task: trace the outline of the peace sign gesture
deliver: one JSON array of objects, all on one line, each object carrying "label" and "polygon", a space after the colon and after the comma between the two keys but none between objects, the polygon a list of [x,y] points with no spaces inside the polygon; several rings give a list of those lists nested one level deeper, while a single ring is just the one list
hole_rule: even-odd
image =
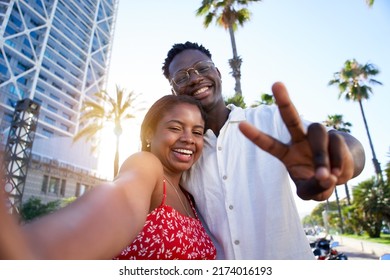
[{"label": "peace sign gesture", "polygon": [[358,175],[363,169],[365,161],[365,157],[363,148],[359,141],[352,137],[351,135],[334,130],[327,132],[324,126],[318,123],[312,123],[305,134],[301,120],[297,111],[289,97],[287,90],[282,83],[278,82],[273,85],[272,90],[282,118],[291,136],[291,142],[286,144],[262,132],[252,125],[247,122],[240,123],[239,128],[244,135],[260,148],[278,158],[286,167],[297,188],[297,193],[299,197],[305,200],[313,199],[319,201],[325,200],[330,197],[334,189],[337,185],[344,184],[350,179]]}]

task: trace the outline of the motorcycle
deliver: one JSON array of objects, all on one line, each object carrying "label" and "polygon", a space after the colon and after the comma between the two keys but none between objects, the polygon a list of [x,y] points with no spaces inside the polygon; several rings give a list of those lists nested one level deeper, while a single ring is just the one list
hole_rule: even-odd
[{"label": "motorcycle", "polygon": [[337,241],[330,240],[325,238],[319,238],[314,242],[310,244],[312,248],[313,253],[317,260],[348,260],[348,257],[344,253],[336,251],[335,247],[339,246],[339,242]]}]

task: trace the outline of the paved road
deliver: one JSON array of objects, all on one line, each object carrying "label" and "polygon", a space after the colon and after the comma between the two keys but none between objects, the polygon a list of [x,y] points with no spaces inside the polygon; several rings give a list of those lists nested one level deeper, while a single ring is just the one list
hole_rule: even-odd
[{"label": "paved road", "polygon": [[388,245],[380,244],[367,241],[359,240],[351,238],[340,236],[334,236],[335,240],[339,241],[340,245],[336,249],[340,251],[345,253],[351,260],[379,260],[379,257],[385,254],[390,254],[390,246]]},{"label": "paved road", "polygon": [[341,245],[335,248],[335,249],[339,250],[338,251],[343,253],[347,255],[349,261],[350,260],[379,260],[379,259],[376,255],[364,252],[361,252],[361,250],[357,250],[356,248],[345,246],[347,245]]}]

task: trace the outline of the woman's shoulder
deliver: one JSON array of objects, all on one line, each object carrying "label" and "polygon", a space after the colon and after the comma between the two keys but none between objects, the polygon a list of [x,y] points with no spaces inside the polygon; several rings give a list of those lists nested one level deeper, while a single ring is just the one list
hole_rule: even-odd
[{"label": "woman's shoulder", "polygon": [[163,177],[163,167],[159,159],[153,154],[149,152],[138,152],[133,154],[126,159],[121,166],[117,176],[114,180],[118,185],[123,184],[121,185],[127,186],[131,185],[133,190],[137,188],[143,189],[150,189],[145,187],[149,185],[152,189],[156,186],[157,182],[162,181]]},{"label": "woman's shoulder", "polygon": [[129,167],[133,168],[137,167],[138,168],[150,168],[154,167],[163,169],[162,168],[162,166],[161,162],[153,153],[145,151],[141,151],[133,154],[128,157],[123,163],[120,169]]},{"label": "woman's shoulder", "polygon": [[159,159],[153,153],[146,151],[140,151],[135,153],[134,153],[127,158],[126,160],[148,160],[152,161],[156,160],[159,161]]}]

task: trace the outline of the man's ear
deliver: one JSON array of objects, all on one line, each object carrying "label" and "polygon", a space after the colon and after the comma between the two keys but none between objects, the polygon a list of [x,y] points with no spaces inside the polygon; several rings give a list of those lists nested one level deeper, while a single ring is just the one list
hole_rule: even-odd
[{"label": "man's ear", "polygon": [[216,66],[215,69],[216,69],[220,79],[222,79],[221,73],[220,72],[218,68]]}]

